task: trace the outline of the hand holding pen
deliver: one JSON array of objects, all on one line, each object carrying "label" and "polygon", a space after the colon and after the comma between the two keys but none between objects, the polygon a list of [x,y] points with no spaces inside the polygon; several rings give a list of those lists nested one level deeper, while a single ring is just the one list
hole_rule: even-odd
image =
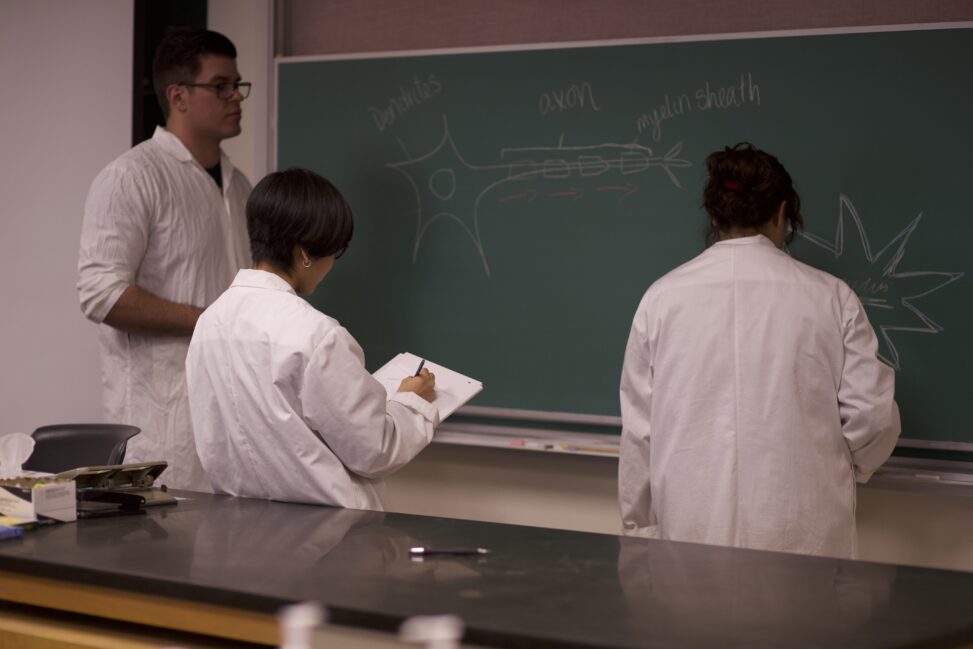
[{"label": "hand holding pen", "polygon": [[435,376],[428,369],[424,369],[425,360],[423,359],[420,363],[418,368],[413,376],[403,379],[398,390],[400,392],[414,392],[427,401],[432,402],[435,398]]}]

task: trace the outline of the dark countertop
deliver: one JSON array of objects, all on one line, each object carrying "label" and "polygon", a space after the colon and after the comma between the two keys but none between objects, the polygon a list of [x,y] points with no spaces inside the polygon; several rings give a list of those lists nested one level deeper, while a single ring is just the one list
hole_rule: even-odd
[{"label": "dark countertop", "polygon": [[[973,642],[973,573],[915,568],[667,542],[627,539],[614,536],[419,516],[347,510],[186,493],[193,498],[173,506],[153,508],[148,515],[87,520],[39,529],[18,540],[0,542],[0,570],[265,612],[296,601],[317,600],[327,605],[333,623],[393,631],[405,617],[420,614],[455,613],[466,621],[468,643],[500,647],[603,648],[660,647],[944,647]],[[488,556],[411,560],[407,550],[414,545],[487,547],[494,552]]]}]

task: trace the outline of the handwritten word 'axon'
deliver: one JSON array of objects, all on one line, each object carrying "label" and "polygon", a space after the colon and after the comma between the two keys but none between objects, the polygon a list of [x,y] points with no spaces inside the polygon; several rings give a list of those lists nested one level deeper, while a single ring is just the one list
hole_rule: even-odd
[{"label": "handwritten word 'axon'", "polygon": [[579,84],[574,84],[568,87],[542,93],[538,100],[538,110],[541,115],[589,106],[596,111],[601,110],[594,97],[590,83],[586,82]]},{"label": "handwritten word 'axon'", "polygon": [[659,141],[662,136],[662,124],[666,121],[694,110],[703,111],[715,109],[740,108],[752,104],[761,105],[760,87],[754,81],[750,72],[740,75],[738,84],[712,87],[709,81],[705,81],[704,85],[695,90],[693,96],[683,93],[673,97],[666,94],[663,101],[650,112],[644,113],[636,119],[636,128],[639,133],[649,131],[654,141]]},{"label": "handwritten word 'axon'", "polygon": [[443,90],[443,84],[433,75],[429,75],[424,79],[414,77],[411,85],[399,85],[399,94],[389,99],[386,105],[380,108],[371,106],[367,109],[380,133],[394,123],[400,116],[414,107],[438,95]]}]

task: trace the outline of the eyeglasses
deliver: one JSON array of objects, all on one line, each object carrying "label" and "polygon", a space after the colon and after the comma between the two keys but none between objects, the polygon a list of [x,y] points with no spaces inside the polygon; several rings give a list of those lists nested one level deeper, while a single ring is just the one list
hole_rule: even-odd
[{"label": "eyeglasses", "polygon": [[220,99],[227,100],[231,99],[235,93],[239,93],[242,99],[246,99],[250,94],[252,83],[239,81],[237,82],[207,83],[184,83],[178,84],[189,87],[204,87],[213,90]]}]

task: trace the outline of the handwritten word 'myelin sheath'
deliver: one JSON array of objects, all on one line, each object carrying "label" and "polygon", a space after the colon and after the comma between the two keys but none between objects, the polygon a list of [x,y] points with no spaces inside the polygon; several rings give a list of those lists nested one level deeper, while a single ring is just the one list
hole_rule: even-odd
[{"label": "handwritten word 'myelin sheath'", "polygon": [[684,92],[672,98],[667,93],[662,103],[650,112],[644,113],[636,119],[636,128],[639,133],[650,131],[653,141],[659,141],[662,136],[662,124],[666,121],[694,110],[703,111],[715,109],[740,108],[752,104],[760,106],[761,100],[759,85],[754,82],[751,73],[740,74],[739,84],[712,87],[708,80],[693,93],[693,98]]}]

